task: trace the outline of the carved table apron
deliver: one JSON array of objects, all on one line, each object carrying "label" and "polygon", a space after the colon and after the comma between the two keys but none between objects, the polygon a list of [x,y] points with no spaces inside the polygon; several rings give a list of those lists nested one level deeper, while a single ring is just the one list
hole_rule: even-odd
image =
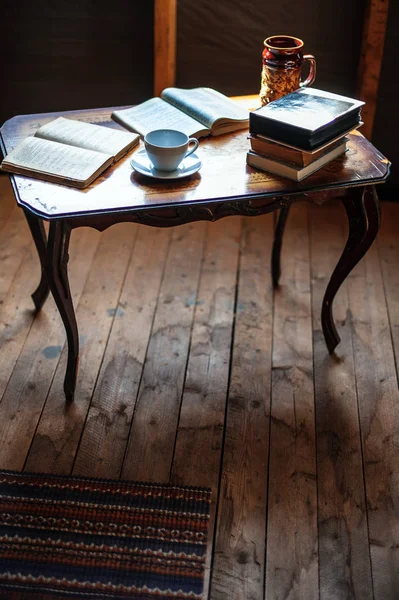
[{"label": "carved table apron", "polygon": [[[73,400],[76,383],[79,352],[78,330],[68,279],[68,250],[72,229],[86,225],[102,231],[116,223],[129,221],[157,227],[168,227],[200,220],[215,221],[223,217],[233,215],[255,216],[279,210],[272,253],[272,282],[277,287],[280,274],[280,254],[285,223],[292,203],[305,197],[320,204],[324,203],[332,196],[339,196],[345,208],[349,223],[349,235],[346,245],[328,284],[321,307],[322,327],[328,350],[331,354],[340,340],[334,324],[332,308],[334,297],[346,277],[364,255],[376,237],[380,224],[379,204],[375,184],[384,182],[389,173],[389,162],[358,132],[350,133],[347,153],[299,183],[255,170],[246,165],[246,152],[249,147],[246,131],[202,140],[198,152],[204,167],[196,174],[179,182],[149,181],[131,169],[130,164],[132,153],[108,170],[87,189],[79,190],[20,176],[12,176],[11,180],[17,203],[23,208],[39,255],[41,266],[41,279],[32,296],[37,312],[41,308],[51,290],[65,327],[68,345],[68,357],[64,386],[67,401]],[[120,128],[109,118],[113,108],[14,117],[5,123],[1,130],[2,151],[6,154],[25,137],[35,132],[38,127],[60,115]],[[48,240],[42,220],[49,220]]]}]

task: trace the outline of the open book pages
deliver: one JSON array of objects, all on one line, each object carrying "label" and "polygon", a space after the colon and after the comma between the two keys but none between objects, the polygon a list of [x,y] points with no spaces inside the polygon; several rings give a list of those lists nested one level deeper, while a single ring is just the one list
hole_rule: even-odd
[{"label": "open book pages", "polygon": [[153,98],[131,108],[114,111],[111,116],[117,121],[130,129],[139,133],[143,136],[155,129],[177,129],[189,136],[200,137],[211,135],[217,135],[241,129],[248,127],[249,119],[249,112],[226,96],[210,88],[198,88],[190,89],[166,88],[162,93],[160,98]]},{"label": "open book pages", "polygon": [[130,109],[124,109],[112,112],[112,118],[126,127],[144,136],[152,130],[161,129],[174,129],[182,132],[189,136],[201,137],[209,135],[212,131],[188,115],[177,109],[160,98],[156,97],[146,101]]},{"label": "open book pages", "polygon": [[60,117],[39,128],[34,135],[25,139],[11,152],[7,155],[1,164],[1,169],[5,171],[81,188],[86,187],[102,172],[109,166],[118,160],[139,142],[139,135],[113,129],[106,127]]},{"label": "open book pages", "polygon": [[31,136],[26,138],[12,151],[5,157],[1,165],[1,169],[12,173],[34,177],[48,181],[67,184],[76,187],[86,187],[104,170],[114,162],[113,157],[106,154],[38,138]]},{"label": "open book pages", "polygon": [[116,161],[125,153],[135,146],[139,141],[139,136],[131,133],[110,128],[61,117],[60,117],[42,126],[36,131],[35,136],[44,139],[107,154],[113,156]]}]

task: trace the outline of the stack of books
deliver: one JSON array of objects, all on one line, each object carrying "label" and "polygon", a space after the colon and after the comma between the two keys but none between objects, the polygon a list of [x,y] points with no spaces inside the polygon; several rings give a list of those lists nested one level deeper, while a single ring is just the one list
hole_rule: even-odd
[{"label": "stack of books", "polygon": [[302,88],[250,113],[250,122],[249,127],[251,148],[247,154],[247,165],[297,181],[301,181],[345,152],[347,148],[346,134],[362,125],[361,116],[361,108],[364,102],[314,88]]}]

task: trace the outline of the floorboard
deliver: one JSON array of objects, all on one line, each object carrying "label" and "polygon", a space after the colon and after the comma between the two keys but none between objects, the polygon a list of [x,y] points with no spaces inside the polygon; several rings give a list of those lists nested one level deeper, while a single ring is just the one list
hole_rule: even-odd
[{"label": "floorboard", "polygon": [[[398,385],[390,327],[382,278],[378,244],[374,244],[363,260],[348,279],[349,303],[354,349],[355,368],[363,453],[369,537],[374,595],[377,600],[394,597],[399,594],[399,452],[399,400]],[[391,565],[390,569],[381,571],[381,565]]]},{"label": "floorboard", "polygon": [[119,478],[121,471],[149,340],[151,332],[171,236],[170,230],[140,228],[124,285],[116,311],[97,382],[73,468],[73,474],[109,478]]},{"label": "floorboard", "polygon": [[132,422],[131,430],[122,468],[122,476],[127,479],[156,481],[160,483],[170,481],[176,433],[179,417],[194,314],[197,298],[202,260],[207,228],[205,222],[174,229],[155,315]]},{"label": "floorboard", "polygon": [[343,207],[334,204],[329,207],[311,207],[311,253],[314,352],[317,461],[320,598],[327,600],[335,598],[360,598],[369,599],[373,597],[364,484],[362,450],[358,414],[358,401],[349,313],[347,283],[341,287],[334,305],[334,315],[341,342],[333,356],[327,354],[321,329],[320,306],[329,277],[339,257],[345,242],[346,232],[344,226]]},{"label": "floorboard", "polygon": [[76,453],[86,420],[91,398],[102,362],[112,323],[116,313],[120,295],[138,228],[127,226],[130,224],[119,224],[103,233],[96,249],[92,264],[79,301],[76,307],[76,313],[80,336],[80,367],[77,380],[77,389],[74,402],[66,408],[62,392],[66,361],[66,346],[62,351],[25,465],[25,471],[34,471],[40,462],[42,472],[48,473],[71,474]]},{"label": "floorboard", "polygon": [[273,221],[271,215],[253,220],[244,220],[241,245],[234,334],[221,471],[210,598],[220,600],[247,598],[252,599],[263,597],[266,526],[268,458],[269,443],[273,297],[270,274],[270,258]]},{"label": "floorboard", "polygon": [[283,241],[281,282],[274,292],[271,285],[270,258],[274,221],[272,214],[254,219],[234,217],[215,223],[201,223],[160,230],[122,223],[101,233],[86,228],[72,234],[69,270],[80,335],[81,355],[75,403],[66,409],[62,390],[66,356],[64,328],[51,297],[37,315],[30,297],[40,277],[39,263],[22,211],[15,207],[7,177],[0,178],[0,468],[210,486],[213,494],[205,596],[210,600],[372,600],[399,600],[399,397],[397,371],[399,348],[399,203],[383,204],[379,238],[342,287],[333,307],[341,342],[334,356],[328,356],[321,330],[320,307],[326,284],[345,243],[347,228],[345,213],[337,200],[322,206],[300,203],[292,208]]},{"label": "floorboard", "polygon": [[[292,207],[286,229],[282,253],[282,275],[274,297],[271,430],[270,435],[270,467],[269,471],[266,579],[266,599],[283,598],[305,598],[309,600],[318,598],[318,561],[315,414],[312,339],[312,322],[308,222],[308,206],[302,202]],[[284,544],[279,543],[283,537]]]}]

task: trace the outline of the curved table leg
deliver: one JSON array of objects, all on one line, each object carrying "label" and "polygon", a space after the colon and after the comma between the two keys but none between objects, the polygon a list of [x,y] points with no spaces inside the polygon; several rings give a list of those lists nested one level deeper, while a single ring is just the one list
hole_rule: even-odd
[{"label": "curved table leg", "polygon": [[77,374],[79,354],[79,342],[77,325],[69,284],[67,267],[68,259],[68,250],[70,235],[70,230],[61,219],[50,223],[50,227],[48,245],[48,279],[51,291],[64,324],[66,332],[68,345],[68,356],[66,372],[64,383],[64,390],[67,402],[73,401]]},{"label": "curved table leg", "polygon": [[335,296],[343,282],[351,271],[366,253],[375,239],[380,226],[380,213],[378,197],[374,185],[350,189],[348,195],[341,199],[344,205],[349,221],[349,233],[347,243],[328,284],[323,300],[321,318],[323,332],[328,350],[331,354],[340,341],[333,318],[332,304]]},{"label": "curved table leg", "polygon": [[31,213],[25,210],[25,216],[29,226],[32,236],[34,240],[41,264],[41,278],[38,286],[31,296],[34,303],[36,311],[39,311],[42,307],[48,296],[50,289],[47,276],[47,237],[42,220]]},{"label": "curved table leg", "polygon": [[280,259],[283,235],[290,208],[288,205],[283,205],[280,209],[278,216],[277,223],[275,228],[273,245],[272,252],[272,260],[271,264],[272,276],[273,287],[277,287],[281,273],[281,266]]}]

